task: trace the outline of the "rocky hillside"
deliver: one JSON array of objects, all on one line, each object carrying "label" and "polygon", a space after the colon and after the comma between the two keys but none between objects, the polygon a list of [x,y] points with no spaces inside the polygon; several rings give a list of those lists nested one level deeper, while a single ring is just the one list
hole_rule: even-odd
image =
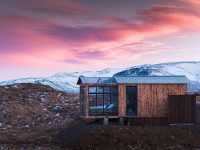
[{"label": "rocky hillside", "polygon": [[0,130],[15,129],[24,128],[47,127],[59,126],[73,119],[74,115],[78,113],[79,109],[79,101],[78,95],[72,94],[68,94],[61,92],[57,91],[50,87],[45,85],[35,84],[17,84],[9,86],[0,87]]}]

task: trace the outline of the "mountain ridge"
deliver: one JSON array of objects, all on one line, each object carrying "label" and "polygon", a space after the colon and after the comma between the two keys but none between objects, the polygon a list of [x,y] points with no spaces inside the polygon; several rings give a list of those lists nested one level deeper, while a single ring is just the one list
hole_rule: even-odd
[{"label": "mountain ridge", "polygon": [[179,62],[172,62],[153,64],[149,64],[141,65],[125,68],[107,68],[103,70],[97,71],[71,72],[73,73],[57,73],[52,76],[48,77],[30,78],[24,78],[0,82],[0,86],[6,86],[15,84],[20,83],[32,83],[39,84],[48,85],[57,90],[62,91],[68,93],[78,93],[78,85],[76,85],[77,80],[80,75],[91,77],[102,77],[123,76],[158,76],[163,75],[167,76],[176,75],[184,75],[192,82],[189,86],[189,91],[191,91],[200,90],[200,61],[183,61]]}]

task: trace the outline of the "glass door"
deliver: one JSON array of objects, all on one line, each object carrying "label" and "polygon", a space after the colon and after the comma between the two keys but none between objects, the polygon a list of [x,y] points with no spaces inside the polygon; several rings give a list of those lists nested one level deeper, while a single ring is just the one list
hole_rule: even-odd
[{"label": "glass door", "polygon": [[126,110],[127,116],[137,116],[137,86],[127,86],[126,89]]}]

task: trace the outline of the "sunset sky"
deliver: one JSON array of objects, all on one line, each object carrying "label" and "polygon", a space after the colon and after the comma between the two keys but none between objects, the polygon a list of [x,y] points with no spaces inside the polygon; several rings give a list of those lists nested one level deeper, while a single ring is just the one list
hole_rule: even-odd
[{"label": "sunset sky", "polygon": [[142,64],[151,64],[163,62],[186,61],[195,61],[200,60],[200,0],[0,0],[0,81],[17,78],[28,77],[49,76],[59,72],[67,72],[91,70],[99,70],[107,68],[116,68],[129,67]]}]

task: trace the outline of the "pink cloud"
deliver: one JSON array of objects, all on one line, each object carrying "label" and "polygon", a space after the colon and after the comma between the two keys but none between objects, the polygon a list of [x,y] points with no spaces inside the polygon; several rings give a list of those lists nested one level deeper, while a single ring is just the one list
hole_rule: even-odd
[{"label": "pink cloud", "polygon": [[185,2],[183,3],[191,4],[191,5],[196,7],[199,6],[200,6],[200,1],[198,0],[178,0],[176,1]]},{"label": "pink cloud", "polygon": [[[165,43],[157,42],[147,42],[147,39],[157,37],[172,36],[187,31],[193,31],[197,32],[200,27],[200,19],[198,15],[191,13],[191,10],[183,6],[159,5],[139,11],[137,16],[128,21],[126,19],[117,17],[109,16],[99,13],[90,8],[71,1],[41,0],[43,1],[36,0],[38,1],[28,5],[27,1],[21,5],[17,4],[9,13],[4,10],[4,15],[0,16],[0,30],[1,34],[0,49],[2,53],[0,63],[6,65],[31,66],[57,66],[62,67],[73,66],[72,64],[82,63],[87,64],[92,60],[99,63],[99,66],[106,66],[106,64],[117,62],[124,60],[132,60],[146,54],[152,54],[159,53],[163,51],[171,51],[173,47],[165,45]],[[90,21],[88,25],[85,22],[80,25],[75,21],[81,22],[83,16],[89,16],[93,21],[98,19],[102,20],[105,25],[99,26]],[[178,0],[189,4],[194,5],[192,12],[196,10],[196,5],[200,5],[197,0],[188,1],[184,0]],[[97,62],[100,60],[105,60],[102,62]],[[110,22],[112,26],[107,25]],[[66,21],[62,19],[65,17]],[[7,60],[13,60],[8,62]]]}]

